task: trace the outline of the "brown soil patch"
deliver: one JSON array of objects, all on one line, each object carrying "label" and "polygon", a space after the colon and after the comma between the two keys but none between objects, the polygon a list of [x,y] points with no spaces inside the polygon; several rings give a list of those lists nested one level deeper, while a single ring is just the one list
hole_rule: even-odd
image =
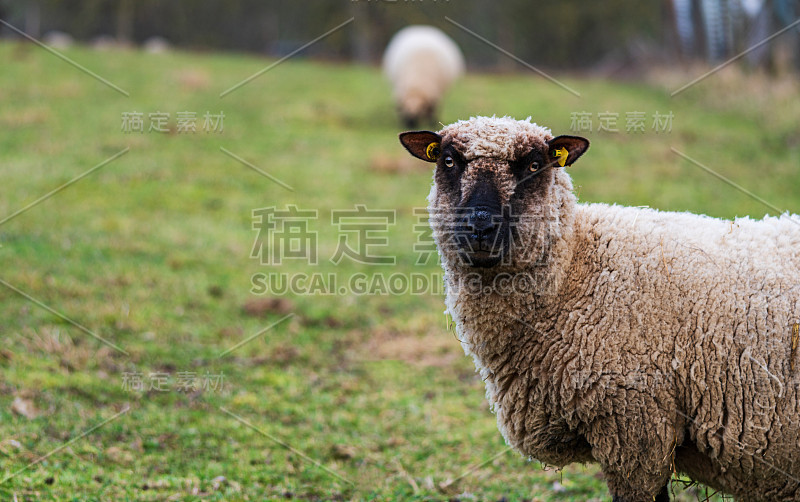
[{"label": "brown soil patch", "polygon": [[418,172],[432,172],[433,165],[414,158],[409,155],[398,156],[376,155],[370,159],[370,166],[372,170],[379,173],[392,174],[402,174]]},{"label": "brown soil patch", "polygon": [[397,331],[386,330],[377,332],[366,342],[365,351],[368,358],[380,360],[399,360],[418,367],[443,367],[450,366],[464,356],[461,346],[451,333],[441,330],[435,332],[417,333],[405,333]]},{"label": "brown soil patch", "polygon": [[255,298],[245,302],[242,308],[244,314],[253,317],[265,317],[269,314],[280,314],[285,315],[294,311],[296,306],[290,300],[283,298]]}]

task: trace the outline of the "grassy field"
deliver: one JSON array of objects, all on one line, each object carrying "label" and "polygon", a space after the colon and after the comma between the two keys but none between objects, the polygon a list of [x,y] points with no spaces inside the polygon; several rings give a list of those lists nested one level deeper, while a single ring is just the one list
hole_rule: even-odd
[{"label": "grassy field", "polygon": [[[272,62],[254,57],[209,54],[67,51],[68,56],[129,93],[129,98],[33,45],[0,44],[0,177],[0,218],[5,218],[118,153],[125,153],[0,226],[0,498],[23,500],[404,500],[609,500],[597,467],[574,465],[558,471],[508,452],[485,400],[483,384],[445,323],[441,293],[407,294],[257,295],[251,290],[253,274],[318,272],[343,282],[354,275],[425,274],[436,282],[442,276],[434,259],[417,266],[415,208],[424,207],[430,183],[429,166],[409,160],[396,139],[398,130],[387,86],[376,69],[290,60],[220,99],[219,94]],[[700,73],[660,74],[640,84],[567,77],[580,98],[533,74],[469,76],[455,87],[441,111],[444,123],[477,114],[530,116],[559,133],[569,133],[574,113],[592,113],[591,151],[571,170],[581,199],[705,213],[726,218],[776,212],[671,151],[682,152],[782,209],[799,212],[800,102],[796,85],[726,70],[671,98],[669,93]],[[290,205],[318,212],[307,228],[318,233],[318,265],[300,259],[269,266],[250,256],[254,246],[253,209]],[[348,258],[332,264],[340,233],[331,215],[356,206],[396,212],[375,254],[397,258],[394,265],[362,264]],[[143,112],[145,132],[124,132],[123,113]],[[705,489],[672,483],[678,500],[705,499]],[[625,132],[627,112],[645,112],[645,132]],[[196,133],[178,132],[177,113],[196,112]],[[597,131],[600,112],[618,113],[617,132]],[[671,132],[652,130],[654,113],[673,113]],[[223,131],[203,131],[205,113],[224,114]],[[170,113],[166,132],[148,131],[155,112]],[[222,148],[293,188],[292,192],[224,152]]]}]

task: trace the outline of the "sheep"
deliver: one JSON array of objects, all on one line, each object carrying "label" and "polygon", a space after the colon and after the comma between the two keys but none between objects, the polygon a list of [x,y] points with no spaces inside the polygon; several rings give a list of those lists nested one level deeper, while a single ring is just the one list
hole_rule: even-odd
[{"label": "sheep", "polygon": [[383,58],[383,72],[392,85],[394,98],[400,116],[407,128],[415,128],[419,122],[435,123],[437,105],[452,84],[464,71],[464,58],[456,43],[440,30],[431,26],[414,25],[402,29],[393,36],[386,49]]},{"label": "sheep", "polygon": [[430,221],[444,271],[447,311],[455,322],[457,336],[485,382],[487,397],[506,442],[527,457],[554,465],[599,462],[614,501],[669,501],[668,485],[673,472],[683,472],[695,480],[745,500],[800,500],[800,379],[794,372],[800,311],[800,219],[795,215],[729,221],[698,215],[610,205],[578,203],[567,168],[589,149],[589,140],[575,136],[553,136],[548,128],[507,117],[474,117],[444,127],[440,132],[414,131],[400,134],[400,141],[413,156],[436,164],[429,200]]}]

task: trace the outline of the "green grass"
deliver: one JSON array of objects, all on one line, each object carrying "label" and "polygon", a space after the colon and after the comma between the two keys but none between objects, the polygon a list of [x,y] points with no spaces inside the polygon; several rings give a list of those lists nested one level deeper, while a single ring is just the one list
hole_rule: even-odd
[{"label": "green grass", "polygon": [[[278,270],[296,274],[310,269],[301,261],[270,268],[249,257],[254,239],[252,209],[292,204],[319,211],[319,264],[312,270],[344,280],[353,274],[420,273],[441,277],[437,263],[416,267],[414,207],[424,207],[430,181],[429,166],[408,161],[395,136],[398,130],[388,89],[377,69],[292,60],[277,67],[222,99],[218,94],[271,62],[253,57],[178,53],[154,56],[133,52],[102,53],[75,48],[67,55],[130,93],[127,98],[37,47],[0,44],[0,128],[0,217],[5,217],[127,147],[129,152],[0,227],[1,279],[127,351],[121,354],[4,286],[0,288],[0,480],[125,409],[129,410],[0,485],[0,497],[22,500],[209,500],[316,499],[608,500],[605,484],[595,466],[569,466],[560,473],[508,452],[484,463],[505,449],[471,362],[445,327],[441,294],[288,296],[290,303],[249,316],[242,307],[252,299],[251,275]],[[725,73],[710,78],[671,100],[669,93],[694,75],[671,75],[671,83],[614,83],[596,79],[566,79],[579,98],[532,74],[468,76],[448,96],[441,115],[444,123],[477,114],[532,116],[558,133],[569,133],[572,112],[602,112],[618,112],[620,133],[587,133],[593,148],[571,171],[582,199],[706,213],[722,217],[765,214],[769,209],[671,152],[672,146],[780,207],[798,212],[798,111],[795,86],[769,97],[772,83]],[[398,211],[381,254],[397,256],[394,267],[329,262],[338,242],[330,211],[356,205]],[[170,112],[173,127],[178,111],[225,113],[224,132],[217,134],[127,134],[121,131],[122,112]],[[223,376],[222,387],[179,393],[176,382],[182,372]],[[134,374],[166,373],[168,391],[127,389],[128,378]],[[295,188],[292,193],[219,151],[222,146]],[[672,133],[656,134],[649,126],[654,112],[674,113]],[[646,111],[645,133],[625,134],[625,113]],[[221,358],[220,353],[290,313],[295,316]],[[12,411],[14,401],[35,407],[33,419]],[[340,479],[300,456],[299,450],[349,481]],[[445,490],[441,484],[480,464]],[[697,497],[674,484],[681,501]],[[265,434],[252,430],[220,408],[241,417]]]}]

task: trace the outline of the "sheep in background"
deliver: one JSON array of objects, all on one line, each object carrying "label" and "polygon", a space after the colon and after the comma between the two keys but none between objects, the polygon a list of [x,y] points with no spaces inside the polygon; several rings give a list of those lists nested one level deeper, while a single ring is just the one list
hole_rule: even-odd
[{"label": "sheep in background", "polygon": [[70,34],[59,31],[50,31],[44,35],[42,39],[45,45],[58,50],[66,50],[70,48],[74,45],[74,38]]},{"label": "sheep in background", "polygon": [[152,54],[163,54],[169,52],[171,45],[168,40],[163,37],[157,36],[152,36],[143,42],[142,49],[146,52]]},{"label": "sheep in background", "polygon": [[745,500],[800,500],[800,374],[795,372],[798,317],[800,313],[800,220],[796,216],[766,217],[758,222],[744,217],[731,222],[703,216],[601,204],[579,204],[565,169],[585,152],[590,142],[575,136],[554,137],[546,127],[509,118],[479,117],[447,126],[439,132],[406,132],[399,137],[411,154],[436,165],[429,201],[433,231],[445,270],[446,302],[465,352],[471,355],[486,385],[488,399],[506,442],[525,455],[559,467],[574,462],[599,462],[615,502],[669,501],[668,484],[674,471]]},{"label": "sheep in background", "polygon": [[464,71],[464,60],[460,50],[453,40],[440,30],[432,26],[408,26],[394,35],[387,47],[383,59],[383,71],[392,84],[394,99],[401,118],[407,128],[416,128],[420,122],[435,123],[437,106],[444,94],[452,84]]}]

